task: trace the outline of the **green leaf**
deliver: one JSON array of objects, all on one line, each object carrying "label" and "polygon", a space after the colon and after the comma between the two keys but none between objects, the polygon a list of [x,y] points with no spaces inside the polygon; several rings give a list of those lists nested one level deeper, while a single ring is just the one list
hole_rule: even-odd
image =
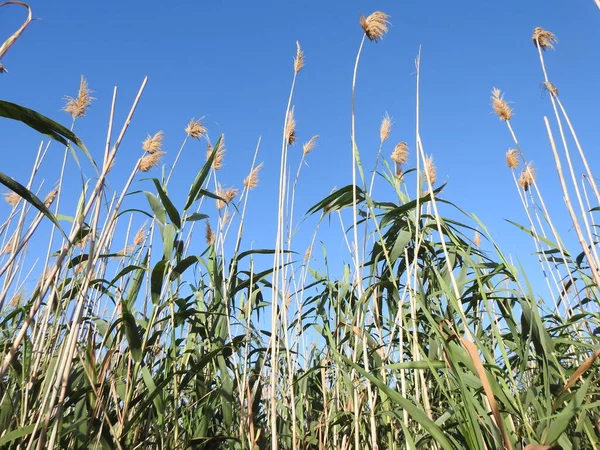
[{"label": "green leaf", "polygon": [[188,256],[179,262],[175,267],[169,278],[172,280],[182,275],[189,267],[198,262],[198,257],[194,256]]},{"label": "green leaf", "polygon": [[[162,391],[159,391],[153,398],[153,403],[155,407],[158,417],[159,425],[162,425],[164,422],[164,417],[165,405],[164,400],[161,395]],[[147,366],[142,367],[142,377],[150,395],[157,391],[157,387]]]},{"label": "green leaf", "polygon": [[153,303],[156,304],[159,302],[162,289],[165,271],[167,265],[167,261],[162,260],[157,263],[153,269],[151,277],[151,294]]},{"label": "green leaf", "polygon": [[148,191],[144,191],[151,208],[157,220],[161,226],[166,224],[166,213],[165,209],[162,204],[156,196]]},{"label": "green leaf", "polygon": [[121,304],[122,308],[122,314],[121,318],[124,328],[125,335],[129,346],[131,355],[136,363],[141,363],[142,359],[142,343],[137,324],[133,315],[127,308],[127,304],[124,302]]},{"label": "green leaf", "polygon": [[572,418],[582,409],[582,405],[590,385],[591,379],[593,378],[589,377],[577,391],[572,399],[550,424],[548,429],[548,433],[544,441],[547,444],[551,444],[557,441],[567,428]]},{"label": "green leaf", "polygon": [[223,135],[221,135],[215,145],[211,154],[202,168],[198,173],[190,189],[184,210],[187,211],[190,207],[202,194],[204,182],[205,182],[210,172],[211,167],[214,159],[216,155],[222,144]]},{"label": "green leaf", "polygon": [[5,436],[0,437],[0,445],[4,445],[22,437],[26,436],[32,433],[34,429],[36,424],[32,422],[32,424],[25,426],[9,432],[4,435]]},{"label": "green leaf", "polygon": [[97,171],[97,166],[83,142],[71,131],[65,127],[45,116],[28,108],[6,101],[0,100],[0,117],[3,117],[19,121],[41,133],[59,142],[68,147],[70,147],[69,141],[73,142],[76,146],[80,148]]},{"label": "green leaf", "polygon": [[58,220],[54,215],[36,195],[24,186],[19,183],[12,178],[0,172],[0,183],[4,185],[21,197],[53,222],[63,235],[67,236],[62,229]]},{"label": "green leaf", "polygon": [[385,383],[362,368],[359,364],[354,363],[348,358],[336,352],[344,362],[352,367],[369,380],[389,397],[391,401],[395,402],[405,410],[414,420],[420,424],[443,449],[448,450],[455,450],[454,446],[448,439],[440,427],[427,417],[426,413],[420,409],[418,407],[395,390],[386,385]]},{"label": "green leaf", "polygon": [[159,180],[155,178],[151,179],[154,183],[158,192],[159,196],[166,211],[172,223],[179,229],[181,228],[181,221],[180,216],[177,210],[173,204],[160,184]]},{"label": "green leaf", "polygon": [[207,219],[210,217],[206,214],[194,213],[185,218],[185,221],[198,221],[202,220]]},{"label": "green leaf", "polygon": [[[353,203],[353,185],[348,185],[331,194],[308,210],[307,214],[313,214],[322,209],[324,214],[351,206]],[[363,190],[360,187],[356,186],[356,190],[357,204],[361,203],[365,198]]]}]

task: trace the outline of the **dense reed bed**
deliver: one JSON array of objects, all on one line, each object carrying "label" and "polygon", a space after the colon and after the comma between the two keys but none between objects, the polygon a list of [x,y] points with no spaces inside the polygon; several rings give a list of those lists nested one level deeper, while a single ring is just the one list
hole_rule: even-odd
[{"label": "dense reed bed", "polygon": [[[553,33],[536,27],[532,38],[553,115],[545,118],[547,157],[555,161],[564,203],[579,245],[568,249],[547,209],[548,203],[536,181],[536,172],[518,138],[519,124],[501,90],[491,90],[491,107],[506,130],[506,163],[529,223],[522,229],[532,240],[549,297],[537,299],[524,271],[496,245],[486,226],[444,197],[444,185],[437,181],[434,159],[421,141],[419,122],[420,58],[416,59],[417,124],[413,141],[389,142],[393,119],[383,116],[376,168],[363,167],[360,150],[355,143],[355,97],[361,53],[375,50],[369,43],[386,38],[390,17],[377,11],[357,23],[357,39],[362,34],[353,74],[351,124],[352,140],[346,143],[349,183],[320,200],[306,213],[319,219],[309,249],[295,248],[297,183],[319,140],[315,135],[300,146],[296,132],[294,90],[307,66],[299,43],[290,70],[291,87],[282,121],[277,227],[272,249],[248,249],[244,225],[249,198],[262,187],[260,140],[245,179],[236,188],[220,184],[226,152],[224,136],[211,136],[202,118],[182,125],[180,150],[163,165],[162,130],[142,141],[139,160],[132,168],[120,165],[120,146],[146,87],[145,79],[132,105],[123,105],[114,89],[102,160],[94,161],[75,133],[94,97],[83,76],[77,97],[68,98],[64,110],[73,118],[70,130],[16,104],[0,103],[1,116],[22,121],[53,139],[41,143],[28,181],[0,174],[10,211],[0,225],[0,349],[0,447],[13,449],[72,448],[135,449],[139,448],[322,449],[598,449],[600,440],[599,307],[600,268],[595,220],[600,202],[600,192],[565,105],[544,64],[556,41]],[[338,226],[347,246],[350,265],[330,272],[326,252],[315,245],[321,226]],[[198,144],[208,149],[194,179],[177,177],[179,154]],[[65,145],[61,172],[44,185],[38,174],[50,146]],[[97,169],[93,176],[66,172],[65,163],[75,157]],[[66,212],[62,201],[66,191],[82,191],[75,209]],[[374,183],[387,183],[394,194],[385,199],[372,196]],[[293,168],[287,156],[291,146],[301,147],[302,162]],[[186,198],[173,198],[173,183],[188,183]],[[0,59],[27,26],[28,21],[0,50]],[[130,109],[124,124],[114,122],[115,111]],[[126,175],[121,187],[109,182],[115,171]]]}]

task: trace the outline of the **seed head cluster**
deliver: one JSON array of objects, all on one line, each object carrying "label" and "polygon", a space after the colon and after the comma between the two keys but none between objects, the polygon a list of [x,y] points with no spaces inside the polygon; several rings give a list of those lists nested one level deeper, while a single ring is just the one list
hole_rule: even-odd
[{"label": "seed head cluster", "polygon": [[294,115],[294,106],[288,112],[284,134],[286,140],[289,145],[293,145],[296,140],[296,123]]},{"label": "seed head cluster", "polygon": [[261,161],[261,163],[252,169],[250,173],[244,180],[244,185],[246,189],[250,190],[254,189],[257,185],[259,180],[258,175],[261,169],[262,169],[263,164]]},{"label": "seed head cluster", "polygon": [[304,64],[304,54],[302,50],[301,49],[299,42],[296,42],[297,47],[297,51],[296,55],[294,59],[294,69],[295,73],[297,73],[303,68]]},{"label": "seed head cluster", "polygon": [[536,177],[535,170],[530,164],[526,165],[521,173],[518,182],[524,191],[528,191],[531,185],[534,185]]},{"label": "seed head cluster", "polygon": [[389,137],[391,132],[392,124],[392,120],[390,116],[386,113],[383,118],[380,127],[380,142],[382,143],[386,141]]},{"label": "seed head cluster", "polygon": [[543,50],[554,49],[554,44],[557,43],[557,39],[553,33],[544,29],[540,27],[536,27],[533,32],[532,39],[535,46],[540,48]]},{"label": "seed head cluster", "polygon": [[200,119],[198,120],[191,119],[185,129],[185,133],[190,137],[197,139],[201,138],[207,131],[205,127],[202,123]]},{"label": "seed head cluster", "polygon": [[498,88],[493,88],[491,97],[493,110],[499,118],[499,119],[504,121],[508,121],[512,118],[513,114],[512,110],[508,104],[507,100],[504,100],[502,92]]},{"label": "seed head cluster", "polygon": [[361,14],[360,20],[360,24],[365,34],[370,41],[376,42],[382,39],[385,33],[387,33],[390,23],[388,19],[390,17],[385,13],[380,11],[376,11],[367,17]]},{"label": "seed head cluster", "polygon": [[320,136],[316,135],[312,137],[311,138],[311,139],[303,145],[303,156],[307,156],[316,146],[316,141],[319,137]]},{"label": "seed head cluster", "polygon": [[515,169],[519,167],[519,157],[518,150],[514,149],[509,149],[506,154],[506,160],[507,166],[511,169]]},{"label": "seed head cluster", "polygon": [[77,98],[70,97],[66,97],[67,102],[63,110],[68,113],[72,115],[73,119],[81,118],[85,115],[91,103],[94,98],[89,95],[93,92],[88,88],[87,80],[82,76],[81,77],[80,85]]}]

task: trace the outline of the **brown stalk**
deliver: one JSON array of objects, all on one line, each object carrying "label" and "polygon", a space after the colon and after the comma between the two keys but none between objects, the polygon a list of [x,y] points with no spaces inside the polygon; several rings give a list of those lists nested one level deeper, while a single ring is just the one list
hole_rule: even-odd
[{"label": "brown stalk", "polygon": [[[32,15],[32,11],[29,5],[23,2],[17,1],[8,1],[0,4],[0,8],[4,6],[11,5],[19,5],[27,8],[28,12],[28,17],[18,30],[9,37],[0,47],[0,60],[18,39],[27,27],[33,20]],[[6,70],[2,65],[2,72],[6,72]]]},{"label": "brown stalk", "polygon": [[574,385],[577,380],[586,372],[590,369],[593,364],[600,355],[600,347],[585,361],[580,365],[569,379],[562,390],[561,389],[561,394],[565,392]]},{"label": "brown stalk", "polygon": [[509,437],[504,425],[503,420],[499,411],[493,391],[485,370],[479,357],[477,349],[474,343],[466,339],[461,337],[460,340],[463,346],[469,355],[474,365],[478,375],[482,383],[483,388],[489,401],[496,424],[501,431],[504,442],[505,449],[512,450],[512,445]]}]

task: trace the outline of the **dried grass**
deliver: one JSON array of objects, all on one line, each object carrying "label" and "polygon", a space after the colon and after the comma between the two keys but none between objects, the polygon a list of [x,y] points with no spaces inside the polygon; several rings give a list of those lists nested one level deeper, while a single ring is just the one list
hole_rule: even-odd
[{"label": "dried grass", "polygon": [[384,34],[388,32],[388,26],[391,23],[388,21],[389,15],[381,11],[377,11],[372,13],[372,14],[365,18],[364,15],[361,15],[360,20],[360,24],[368,39],[375,42],[383,38]]},{"label": "dried grass", "polygon": [[81,77],[79,90],[76,98],[71,97],[67,96],[66,98],[67,102],[63,110],[68,113],[72,115],[73,119],[81,118],[85,115],[91,103],[95,98],[91,97],[92,92],[89,88],[86,80],[83,75]]},{"label": "dried grass", "polygon": [[557,39],[553,33],[544,29],[540,27],[536,27],[533,32],[532,39],[534,45],[538,46],[543,50],[554,49],[554,44],[557,43]]},{"label": "dried grass", "polygon": [[504,121],[508,121],[512,118],[513,114],[512,110],[508,104],[508,102],[504,100],[502,92],[498,88],[493,88],[491,97],[493,110],[499,118],[499,119]]}]

